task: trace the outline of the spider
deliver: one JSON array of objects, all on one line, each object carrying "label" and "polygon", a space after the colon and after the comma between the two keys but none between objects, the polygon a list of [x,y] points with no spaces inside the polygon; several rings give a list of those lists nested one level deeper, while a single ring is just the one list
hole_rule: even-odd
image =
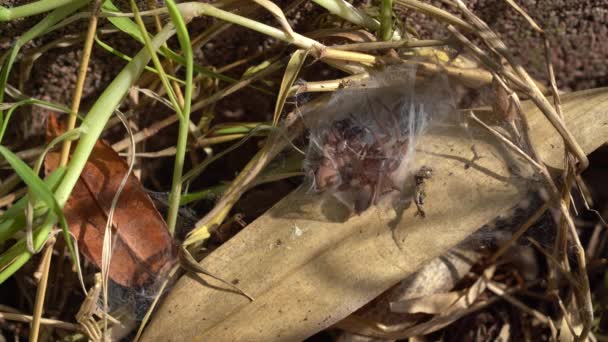
[{"label": "spider", "polygon": [[[371,125],[362,125],[351,116],[341,120],[334,121],[320,137],[320,148],[317,167],[313,171],[316,191],[323,191],[332,189],[338,192],[349,192],[354,194],[353,204],[355,213],[360,214],[372,205],[375,205],[381,196],[391,191],[400,189],[393,182],[392,175],[400,165],[400,161],[407,148],[407,140],[400,137],[392,137],[391,131],[384,129],[379,135]],[[398,134],[400,128],[395,127]]]}]

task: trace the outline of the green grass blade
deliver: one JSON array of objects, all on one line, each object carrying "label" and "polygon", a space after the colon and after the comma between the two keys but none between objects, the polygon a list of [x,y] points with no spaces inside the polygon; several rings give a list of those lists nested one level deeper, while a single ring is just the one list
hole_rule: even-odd
[{"label": "green grass blade", "polygon": [[380,39],[387,41],[391,39],[393,35],[393,8],[392,10],[393,4],[392,0],[381,0],[380,22],[381,24],[379,34]]},{"label": "green grass blade", "polygon": [[29,188],[29,194],[34,198],[30,198],[30,200],[40,199],[56,216],[58,219],[64,234],[65,241],[69,249],[74,261],[77,260],[74,248],[68,232],[68,226],[62,208],[57,201],[52,191],[38,176],[32,169],[18,157],[4,146],[0,146],[0,153]]},{"label": "green grass blade", "polygon": [[0,7],[0,22],[7,21],[11,21],[20,18],[31,16],[45,12],[47,12],[57,8],[68,5],[72,5],[79,0],[41,0],[30,3],[24,5],[18,6],[12,8]]},{"label": "green grass blade", "polygon": [[[140,34],[140,31],[138,27],[130,18],[126,17],[107,17],[111,24],[134,39],[143,44],[143,40]],[[120,9],[110,0],[105,0],[101,7],[102,12],[116,12],[121,13]]]},{"label": "green grass blade", "polygon": [[157,54],[157,50],[153,47],[150,36],[140,15],[135,0],[130,0],[132,10],[135,16],[135,20],[140,30],[141,35],[144,40],[144,45],[150,55],[155,68],[158,72],[159,78],[162,84],[174,110],[180,118],[183,116],[182,109],[178,102],[177,96],[167,77],[167,75]]},{"label": "green grass blade", "polygon": [[[79,177],[94,146],[107,122],[114,110],[123,98],[131,85],[137,80],[150,58],[146,50],[139,52],[133,59],[115,78],[98,99],[90,110],[80,127],[83,129],[80,141],[75,150],[64,176],[56,190],[53,200],[56,200],[57,207],[61,208],[66,202]],[[23,237],[7,251],[0,256],[0,284],[20,268],[31,258],[31,254],[27,251],[25,240]],[[34,230],[34,248],[40,248],[48,238],[54,224],[62,218],[55,215],[55,211],[51,211],[41,226]],[[173,35],[174,31],[169,24],[153,39],[153,44],[156,49]],[[31,179],[39,179],[28,166],[17,158],[11,158],[15,165],[10,165],[16,170],[16,165],[23,173],[29,173]],[[3,147],[0,148],[10,158],[15,155]]]},{"label": "green grass blade", "polygon": [[[124,60],[128,62],[129,62],[133,59],[132,58],[115,49],[111,46],[100,40],[98,36],[96,36],[95,39],[96,43],[100,46],[107,51]],[[167,76],[170,80],[175,81],[182,85],[186,82],[182,80],[171,75],[167,75]],[[158,71],[151,67],[147,66],[146,65],[145,70],[149,71],[158,75]]]},{"label": "green grass blade", "polygon": [[[24,196],[8,209],[0,216],[0,244],[3,243],[24,227],[25,223],[25,216],[24,212],[28,200],[27,196]],[[63,167],[56,170],[43,181],[50,189],[54,191],[65,174],[66,169]],[[48,208],[42,201],[37,200],[34,206],[34,217],[40,217],[48,212]]]},{"label": "green grass blade", "polygon": [[380,27],[380,23],[376,20],[372,18],[362,11],[356,8],[345,0],[313,0],[313,2],[322,7],[332,14],[352,23],[368,29],[373,32],[377,31]]},{"label": "green grass blade", "polygon": [[190,115],[192,98],[193,84],[193,60],[194,56],[191,42],[186,25],[182,16],[173,0],[167,0],[166,4],[169,10],[171,19],[176,28],[178,39],[186,61],[186,82],[184,94],[184,102],[180,119],[174,166],[174,170],[172,178],[172,188],[169,200],[169,207],[167,221],[169,232],[174,235],[182,187],[182,176],[189,132]]},{"label": "green grass blade", "polygon": [[59,110],[63,111],[68,110],[69,112],[69,108],[62,106],[53,104],[49,102],[32,99],[26,99],[28,100],[23,100],[16,103],[12,104],[6,114],[5,118],[0,127],[0,144],[1,144],[9,122],[12,115],[15,110],[24,105],[33,104],[43,104],[48,107]]},{"label": "green grass blade", "polygon": [[[31,258],[32,254],[27,251],[25,238],[22,238],[10,248],[0,255],[0,284],[1,284],[18,270]],[[33,234],[33,238],[34,246],[37,250],[41,248],[47,240],[53,226],[57,222],[57,218],[53,213],[49,213],[40,228],[36,229]]]}]

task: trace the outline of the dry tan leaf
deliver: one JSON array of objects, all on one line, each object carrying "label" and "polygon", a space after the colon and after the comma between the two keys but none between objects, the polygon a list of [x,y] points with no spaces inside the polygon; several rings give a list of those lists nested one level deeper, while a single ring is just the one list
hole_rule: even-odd
[{"label": "dry tan leaf", "polygon": [[[562,109],[566,117],[566,123],[568,128],[576,138],[577,142],[586,153],[590,153],[608,140],[608,117],[606,88],[596,88],[562,96]],[[550,167],[563,169],[563,141],[552,126],[548,124],[546,117],[540,113],[539,109],[529,102],[522,103],[523,110],[529,118],[529,123],[532,128],[531,137],[535,147],[543,152],[543,161]]]},{"label": "dry tan leaf", "polygon": [[[294,192],[205,259],[201,265],[224,279],[235,280],[242,289],[256,298],[253,303],[241,296],[209,286],[192,277],[182,277],[163,303],[144,335],[143,341],[290,341],[301,340],[336,323],[418,269],[426,262],[444,253],[480,227],[527,197],[528,184],[524,181],[510,178],[507,164],[497,157],[504,152],[491,141],[475,141],[476,151],[482,158],[472,163],[471,140],[458,136],[445,136],[451,132],[439,132],[422,137],[419,162],[436,167],[436,173],[427,186],[427,219],[414,218],[414,208],[407,208],[400,217],[380,206],[371,208],[359,216],[344,220],[339,218],[340,207],[335,203],[304,195],[302,190]],[[589,153],[608,140],[608,89],[597,89],[563,96],[562,101],[567,124],[585,151]],[[559,167],[563,150],[551,125],[534,110],[529,110],[532,137],[541,155]],[[222,284],[206,278],[207,283],[223,288]],[[294,239],[296,229],[305,232]]]}]

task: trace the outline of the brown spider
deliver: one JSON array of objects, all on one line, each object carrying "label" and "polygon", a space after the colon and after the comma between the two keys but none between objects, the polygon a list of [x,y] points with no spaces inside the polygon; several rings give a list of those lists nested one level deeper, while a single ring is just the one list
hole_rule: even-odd
[{"label": "brown spider", "polygon": [[373,204],[375,205],[380,197],[388,192],[399,189],[393,182],[391,175],[396,171],[400,164],[401,156],[405,153],[407,146],[407,140],[391,137],[389,130],[379,134],[368,127],[357,123],[351,116],[347,118],[333,122],[320,138],[318,162],[316,169],[311,170],[314,174],[315,187],[317,191],[323,191],[331,189],[337,192],[349,192],[354,196],[352,204],[356,213],[360,214]]}]

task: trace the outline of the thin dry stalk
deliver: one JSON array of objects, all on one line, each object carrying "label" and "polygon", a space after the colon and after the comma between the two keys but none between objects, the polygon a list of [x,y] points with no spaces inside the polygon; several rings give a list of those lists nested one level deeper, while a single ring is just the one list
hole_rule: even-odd
[{"label": "thin dry stalk", "polygon": [[535,213],[526,220],[517,231],[513,234],[511,238],[500,247],[492,256],[489,260],[489,264],[494,264],[500,256],[501,256],[508,250],[510,246],[522,236],[545,212],[549,207],[549,203],[545,202]]},{"label": "thin dry stalk", "polygon": [[540,26],[530,17],[526,11],[522,9],[519,5],[512,0],[505,0],[509,5],[521,15],[523,16],[533,29],[540,33],[544,33],[544,32]]},{"label": "thin dry stalk", "polygon": [[469,117],[487,130],[498,139],[515,152],[522,157],[537,169],[541,173],[544,171],[545,167],[539,163],[526,153],[523,150],[510,140],[499,132],[486,124],[481,120],[470,110]]},{"label": "thin dry stalk", "polygon": [[[73,129],[75,127],[77,116],[79,109],[85,81],[91,54],[94,41],[94,37],[97,29],[98,17],[101,1],[99,0],[95,0],[92,4],[92,14],[90,17],[86,36],[79,68],[77,81],[72,99],[71,109],[66,131]],[[63,145],[61,153],[60,166],[65,166],[68,160],[71,144],[71,140],[66,140]]]},{"label": "thin dry stalk", "polygon": [[[262,149],[255,155],[239,174],[222,196],[211,211],[196,223],[196,227],[186,239],[183,246],[187,246],[202,242],[199,237],[207,235],[209,230],[216,226],[219,226],[228,214],[233,206],[243,193],[248,188],[254,183],[256,177],[271,160],[291,142],[291,140],[303,133],[304,129],[304,125],[301,119],[297,114],[292,112],[285,120],[284,131],[275,131],[270,135]],[[321,98],[306,105],[309,107],[317,106],[323,103],[327,99]]]},{"label": "thin dry stalk", "polygon": [[554,325],[552,320],[546,315],[528,306],[511,295],[507,293],[504,289],[506,286],[502,284],[489,280],[486,286],[489,290],[498,296],[502,297],[503,299],[537,319],[539,321],[549,326],[553,340],[555,340],[557,335],[557,330]]},{"label": "thin dry stalk", "polygon": [[136,335],[133,340],[134,342],[138,342],[140,339],[144,329],[159,301],[167,286],[174,281],[175,276],[176,276],[180,266],[176,264],[167,275],[166,279],[162,283],[159,289],[157,294],[154,299],[143,318],[140,324]]},{"label": "thin dry stalk", "polygon": [[561,311],[562,311],[563,318],[572,336],[577,336],[577,334],[572,323],[570,312],[568,311],[560,297],[556,295],[557,296],[555,296]]},{"label": "thin dry stalk", "polygon": [[534,81],[523,67],[516,62],[506,45],[500,38],[500,37],[489,28],[486,23],[469,10],[461,0],[454,0],[465,17],[476,28],[476,32],[488,47],[507,60],[511,66],[523,81],[527,84],[526,93],[545,115],[562,137],[570,150],[575,154],[580,163],[579,172],[587,168],[589,163],[587,157],[570,132],[565,126],[561,118],[542,93]]},{"label": "thin dry stalk", "polygon": [[[477,30],[478,34],[487,46],[501,56],[506,59],[522,80],[527,83],[528,89],[523,89],[526,93],[545,115],[562,137],[569,150],[573,152],[580,162],[578,173],[588,166],[589,162],[585,154],[564,124],[562,118],[540,91],[532,79],[522,66],[516,63],[504,43],[482,20],[469,10],[461,0],[456,0],[456,3],[463,14]],[[542,173],[549,186],[552,197],[559,206],[563,222],[567,227],[574,244],[574,252],[579,268],[577,274],[580,280],[580,287],[574,287],[577,302],[582,306],[581,315],[584,327],[578,339],[585,340],[589,334],[593,318],[593,311],[588,278],[587,277],[585,256],[572,219],[569,212],[569,202],[564,193],[559,191],[549,174],[547,169],[543,167]],[[534,158],[540,162],[539,157]]]},{"label": "thin dry stalk", "polygon": [[395,4],[407,8],[412,9],[444,22],[450,24],[455,25],[459,27],[468,31],[473,31],[474,27],[460,18],[446,11],[429,4],[416,0],[395,0]]},{"label": "thin dry stalk", "polygon": [[[45,318],[40,318],[40,324],[52,328],[57,328],[67,330],[80,332],[82,330],[79,325],[71,323],[53,319]],[[0,312],[0,319],[5,320],[11,321],[15,321],[27,323],[31,323],[33,320],[33,316],[16,313]]]},{"label": "thin dry stalk", "polygon": [[[178,121],[177,115],[172,115],[162,120],[158,121],[134,134],[133,135],[133,140],[138,143],[147,139],[157,134],[161,130],[166,127]],[[122,151],[130,146],[130,138],[126,137],[112,145],[112,148],[116,151]]]},{"label": "thin dry stalk", "polygon": [[[71,110],[66,131],[74,128],[79,109],[93,44],[95,33],[97,29],[98,15],[101,3],[101,0],[95,0],[92,4],[92,14],[90,18],[77,79],[72,100]],[[30,341],[37,341],[40,326],[40,322],[44,305],[48,279],[50,269],[52,252],[54,248],[55,239],[50,239],[42,261],[42,273],[41,280],[38,285],[32,324],[32,331],[30,335]],[[68,160],[71,144],[71,140],[66,140],[63,144],[60,159],[60,166],[65,166]],[[31,206],[29,206],[26,215],[32,214]],[[28,243],[31,236],[28,232]]]},{"label": "thin dry stalk", "polygon": [[274,72],[280,69],[284,65],[283,60],[274,63],[257,73],[225,88],[204,99],[198,101],[192,104],[192,108],[191,111],[193,112],[201,109],[212,103],[216,102],[225,97],[249,85],[253,82]]},{"label": "thin dry stalk", "polygon": [[22,188],[14,192],[2,197],[0,197],[0,208],[10,205],[15,201],[20,198],[27,193],[28,189],[26,188]]},{"label": "thin dry stalk", "polygon": [[122,122],[127,131],[127,134],[130,139],[130,155],[128,159],[128,168],[113,197],[107,217],[106,225],[104,230],[101,263],[103,308],[105,314],[103,316],[103,334],[104,338],[108,336],[108,327],[109,311],[108,300],[109,274],[111,261],[113,253],[113,249],[116,237],[112,238],[113,216],[121,194],[133,170],[135,162],[135,142],[133,139],[133,135],[126,119],[123,114],[117,111],[116,113]]},{"label": "thin dry stalk", "polygon": [[339,79],[319,81],[315,82],[305,82],[301,84],[294,85],[290,90],[290,96],[296,96],[300,94],[314,92],[331,92],[339,89],[346,84],[352,83],[356,84],[359,82],[369,78],[369,73],[365,73],[357,74],[343,78]]},{"label": "thin dry stalk", "polygon": [[[135,153],[135,158],[157,158],[174,156],[176,152],[176,150],[175,145],[171,147],[165,148],[165,149],[153,152],[141,152]],[[129,156],[132,154],[130,153],[119,153],[120,156]]]},{"label": "thin dry stalk", "polygon": [[264,8],[272,14],[279,23],[283,29],[287,34],[287,35],[293,39],[295,35],[295,33],[291,27],[285,15],[279,6],[268,0],[251,0]]},{"label": "thin dry stalk", "polygon": [[[568,280],[575,295],[579,304],[584,302],[585,298],[580,298],[580,293],[585,292],[585,287],[588,287],[588,281],[587,277],[584,279],[587,280],[587,284],[582,283],[575,278],[573,274],[564,268],[558,259],[548,252],[536,241],[534,239],[528,238],[528,239],[546,258],[549,262],[555,269],[560,271],[563,276]],[[583,311],[582,315],[579,310],[579,317],[582,316],[581,320],[583,323],[583,330],[578,336],[572,329],[572,335],[576,337],[579,341],[585,330],[585,314]],[[566,321],[566,323],[572,327],[571,320],[567,311],[561,302],[561,299],[555,294],[558,301],[563,308]]]},{"label": "thin dry stalk", "polygon": [[331,48],[339,50],[358,51],[369,51],[395,48],[413,48],[432,47],[443,46],[448,44],[448,42],[443,40],[402,40],[398,41],[367,42],[348,44],[344,44],[331,46]]},{"label": "thin dry stalk", "polygon": [[31,329],[29,339],[32,342],[38,341],[43,310],[44,308],[44,301],[48,280],[49,272],[54,246],[55,239],[51,238],[48,242],[41,261],[41,268],[42,270],[40,279],[38,283],[36,298],[33,315],[32,316]]},{"label": "thin dry stalk", "polygon": [[444,74],[460,81],[474,88],[478,88],[487,85],[491,84],[493,77],[491,73],[484,69],[479,68],[475,69],[463,68],[455,67],[447,65],[440,65],[433,63],[418,61],[413,61],[405,60],[402,64],[411,65],[415,65],[422,73],[433,74]]},{"label": "thin dry stalk", "polygon": [[499,63],[494,61],[487,53],[477,46],[456,29],[453,25],[448,25],[447,28],[457,40],[471,51],[475,57],[476,57],[485,65],[491,70],[495,72],[505,76],[508,80],[514,83],[519,89],[524,89],[528,86],[522,81],[510,70],[506,68]]}]

